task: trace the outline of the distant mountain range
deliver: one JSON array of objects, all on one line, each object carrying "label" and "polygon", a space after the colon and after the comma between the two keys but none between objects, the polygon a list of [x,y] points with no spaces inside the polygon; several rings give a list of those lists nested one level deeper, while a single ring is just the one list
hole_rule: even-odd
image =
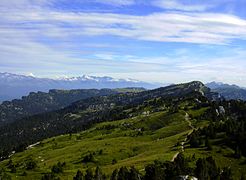
[{"label": "distant mountain range", "polygon": [[206,86],[213,90],[213,91],[218,93],[226,99],[228,100],[233,99],[237,99],[246,100],[246,88],[240,87],[236,85],[232,85],[226,84],[219,82],[210,82],[212,83],[207,83]]},{"label": "distant mountain range", "polygon": [[39,78],[31,76],[20,75],[8,73],[0,73],[0,102],[13,99],[20,98],[27,95],[31,92],[39,92],[37,91],[47,92],[51,89],[60,89],[64,90],[79,89],[93,89],[93,88],[97,89],[108,88],[112,89],[116,88],[135,87],[142,87],[147,89],[151,89],[156,88],[160,86],[160,84],[153,84],[135,80],[133,79],[117,79],[109,77],[102,77],[90,76],[84,75],[80,77],[65,78],[55,79],[43,78]]},{"label": "distant mountain range", "polygon": [[[135,87],[139,88],[152,89],[168,85],[168,84],[149,83],[132,79],[117,79],[110,77],[105,76],[103,77],[92,76],[84,75],[80,77],[62,78],[57,79],[45,78],[41,78],[30,76],[20,75],[9,73],[0,73],[0,102],[7,101],[15,99],[19,99],[23,96],[27,96],[31,92],[48,92],[52,89],[68,90],[77,89],[102,89],[106,88],[113,89],[118,88]],[[236,85],[232,85],[226,84],[219,82],[211,82],[206,84],[207,87],[218,93],[226,99],[239,99],[246,100],[246,88],[240,87]]]}]

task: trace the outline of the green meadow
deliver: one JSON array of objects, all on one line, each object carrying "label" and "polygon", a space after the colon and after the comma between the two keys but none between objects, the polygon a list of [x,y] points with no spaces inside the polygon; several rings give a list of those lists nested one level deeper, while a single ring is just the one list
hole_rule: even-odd
[{"label": "green meadow", "polygon": [[[179,151],[179,147],[175,145],[181,141],[190,130],[189,124],[186,122],[184,117],[185,113],[181,112],[170,114],[166,112],[159,112],[148,115],[141,115],[131,118],[117,121],[100,123],[87,130],[77,134],[73,134],[63,135],[44,140],[37,145],[23,152],[15,154],[10,158],[16,165],[16,173],[10,173],[10,168],[5,170],[11,175],[13,179],[40,179],[43,174],[50,172],[53,165],[57,164],[57,162],[66,162],[64,172],[58,175],[63,179],[71,179],[79,169],[84,171],[88,168],[94,168],[99,165],[106,174],[110,174],[116,168],[124,166],[128,167],[133,166],[140,170],[143,170],[144,166],[156,160],[171,160],[174,155]],[[32,170],[25,170],[25,163],[30,159],[34,160],[37,163],[37,167]],[[83,162],[83,158],[91,154],[92,154],[93,158],[90,162]],[[7,167],[9,160],[6,160],[0,163],[0,167]],[[23,172],[27,173],[23,177]]]}]

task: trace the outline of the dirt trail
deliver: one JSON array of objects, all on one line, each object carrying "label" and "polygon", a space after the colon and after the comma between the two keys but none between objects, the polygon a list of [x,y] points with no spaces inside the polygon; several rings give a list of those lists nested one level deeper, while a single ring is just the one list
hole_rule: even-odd
[{"label": "dirt trail", "polygon": [[187,136],[189,136],[193,131],[195,129],[190,120],[189,114],[186,112],[185,113],[185,120],[188,124],[191,129],[188,133],[185,139],[183,139],[185,140],[181,142],[181,150],[174,155],[171,160],[172,163],[182,151],[183,153],[184,151],[184,145],[187,141],[188,140]]},{"label": "dirt trail", "polygon": [[172,158],[171,162],[174,162],[175,158],[176,159],[180,152],[177,152]]}]

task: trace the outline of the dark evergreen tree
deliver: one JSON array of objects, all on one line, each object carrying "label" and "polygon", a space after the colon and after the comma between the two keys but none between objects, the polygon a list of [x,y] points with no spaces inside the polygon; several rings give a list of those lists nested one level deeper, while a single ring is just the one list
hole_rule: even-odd
[{"label": "dark evergreen tree", "polygon": [[199,140],[197,135],[195,134],[197,133],[192,133],[190,137],[190,144],[191,148],[198,148],[199,146]]},{"label": "dark evergreen tree", "polygon": [[16,173],[16,166],[14,165],[12,165],[11,169],[11,173]]},{"label": "dark evergreen tree", "polygon": [[208,171],[210,178],[210,179],[214,179],[215,180],[219,178],[219,175],[220,171],[216,164],[215,160],[211,157],[208,157],[204,160],[206,160],[206,163],[208,167]]},{"label": "dark evergreen tree", "polygon": [[127,168],[125,167],[121,167],[118,173],[118,180],[128,180],[129,178],[129,172]]},{"label": "dark evergreen tree", "polygon": [[75,177],[74,176],[73,180],[84,180],[84,178],[83,173],[79,170],[78,170]]},{"label": "dark evergreen tree", "polygon": [[175,157],[174,164],[176,168],[177,174],[178,175],[184,175],[189,173],[188,164],[188,163],[184,157],[185,156],[181,153],[180,152],[176,158]]},{"label": "dark evergreen tree", "polygon": [[144,178],[144,180],[165,180],[165,174],[164,170],[163,165],[162,163],[156,161],[154,164],[147,165],[145,168],[145,173],[146,171]]},{"label": "dark evergreen tree", "polygon": [[101,169],[97,166],[96,170],[95,171],[94,180],[103,180],[104,178],[103,174]]},{"label": "dark evergreen tree", "polygon": [[85,176],[85,180],[93,180],[93,176],[94,178],[93,173],[91,169],[87,169],[86,172]]},{"label": "dark evergreen tree", "polygon": [[84,157],[82,161],[85,163],[91,162],[95,162],[95,158],[93,153],[90,152],[89,154]]},{"label": "dark evergreen tree", "polygon": [[129,176],[129,180],[140,180],[141,179],[141,175],[140,174],[136,168],[132,166],[130,169]]},{"label": "dark evergreen tree", "polygon": [[48,174],[43,175],[41,179],[42,180],[60,180],[60,178],[58,177],[54,177],[56,176],[52,173],[48,173]]},{"label": "dark evergreen tree", "polygon": [[205,141],[205,145],[207,148],[207,150],[212,150],[212,145],[209,139],[207,137]]},{"label": "dark evergreen tree", "polygon": [[51,171],[54,173],[62,173],[63,171],[63,167],[64,165],[60,162],[56,163],[58,164],[53,165]]},{"label": "dark evergreen tree", "polygon": [[5,180],[11,180],[12,179],[10,175],[9,175],[5,172],[1,174],[0,175],[0,179]]},{"label": "dark evergreen tree", "polygon": [[195,173],[196,177],[200,180],[205,180],[209,179],[208,168],[206,164],[206,161],[203,159],[199,158],[197,162],[196,161],[196,166]]},{"label": "dark evergreen tree", "polygon": [[115,169],[112,174],[110,178],[110,180],[117,180],[118,178],[118,169]]},{"label": "dark evergreen tree", "polygon": [[202,180],[213,179],[215,180],[219,178],[219,172],[220,174],[218,167],[217,167],[215,162],[213,158],[211,157],[207,157],[209,158],[199,158],[197,162],[196,163],[195,174],[197,178]]},{"label": "dark evergreen tree", "polygon": [[220,180],[233,180],[232,175],[231,169],[227,167],[225,169],[224,167],[220,176]]}]

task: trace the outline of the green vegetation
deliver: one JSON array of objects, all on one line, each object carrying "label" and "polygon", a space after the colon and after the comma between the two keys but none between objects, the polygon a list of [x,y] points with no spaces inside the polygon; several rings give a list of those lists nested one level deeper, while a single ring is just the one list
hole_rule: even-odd
[{"label": "green vegetation", "polygon": [[[67,107],[59,110],[32,116],[28,116],[3,126],[0,126],[0,140],[1,144],[0,149],[0,159],[8,158],[12,151],[21,152],[29,145],[47,138],[63,134],[74,133],[82,131],[92,126],[93,124],[106,121],[113,121],[137,116],[141,114],[147,115],[153,112],[157,112],[165,110],[169,111],[170,113],[174,113],[178,111],[179,106],[183,106],[181,103],[192,106],[196,105],[197,109],[201,106],[206,105],[206,98],[210,99],[214,98],[214,94],[209,92],[209,90],[205,88],[203,84],[199,82],[193,82],[185,84],[177,85],[178,86],[173,85],[168,87],[160,88],[148,91],[138,92],[132,92],[120,94],[115,94],[106,96],[92,97],[78,101]],[[158,128],[162,123],[156,123],[152,128]],[[195,101],[197,98],[204,103],[201,105]],[[204,95],[202,98],[201,94]]]},{"label": "green vegetation", "polygon": [[[111,174],[113,169],[119,168],[125,166],[129,167],[134,165],[138,169],[143,169],[145,165],[157,159],[162,160],[171,160],[173,155],[179,150],[175,146],[184,136],[189,130],[190,128],[184,117],[184,112],[181,112],[170,114],[167,112],[159,112],[148,115],[140,115],[136,117],[117,121],[100,123],[85,131],[77,134],[63,135],[42,141],[40,144],[21,153],[17,153],[11,157],[11,161],[16,165],[16,173],[11,173],[12,177],[18,176],[18,178],[26,179],[26,176],[22,176],[24,169],[26,172],[28,177],[35,179],[36,178],[41,178],[41,174],[44,173],[54,172],[59,177],[68,177],[70,180],[75,174],[79,168],[83,173],[89,168],[95,168],[95,166],[100,166],[107,175]],[[25,164],[29,163],[31,159],[37,161],[37,168],[27,169]],[[6,167],[8,160],[1,162],[0,166]],[[59,162],[66,162],[65,166],[61,167]],[[9,168],[6,172],[10,172]]]},{"label": "green vegetation", "polygon": [[[22,151],[12,154],[7,153],[10,157],[2,156],[6,159],[0,162],[0,177],[16,179],[104,179],[126,179],[157,180],[174,179],[182,176],[197,177],[202,180],[211,179],[241,179],[246,172],[245,135],[246,103],[241,101],[226,101],[218,99],[214,94],[210,94],[208,89],[198,82],[192,82],[155,90],[90,98],[76,103],[64,109],[58,111],[23,119],[24,125],[16,124],[12,127],[6,126],[0,132],[4,134],[0,139],[5,147],[9,148],[11,142],[17,143],[21,140],[27,142],[39,142],[33,145],[29,145],[26,151],[24,145]],[[29,131],[30,127],[43,127],[50,124],[41,130]],[[18,132],[21,136],[13,136]],[[7,139],[7,134],[12,135]]]},{"label": "green vegetation", "polygon": [[[61,109],[73,103],[74,102],[92,97],[108,95],[113,94],[117,94],[121,89],[116,90],[104,89],[100,90],[94,89],[83,89],[81,90],[51,90],[47,93],[43,92],[38,92],[36,93],[32,92],[27,96],[22,97],[22,99],[17,99],[10,101],[6,101],[0,104],[0,126],[13,122],[24,117],[33,115],[41,113],[48,112],[56,110]],[[128,92],[126,88],[123,92]]]}]

